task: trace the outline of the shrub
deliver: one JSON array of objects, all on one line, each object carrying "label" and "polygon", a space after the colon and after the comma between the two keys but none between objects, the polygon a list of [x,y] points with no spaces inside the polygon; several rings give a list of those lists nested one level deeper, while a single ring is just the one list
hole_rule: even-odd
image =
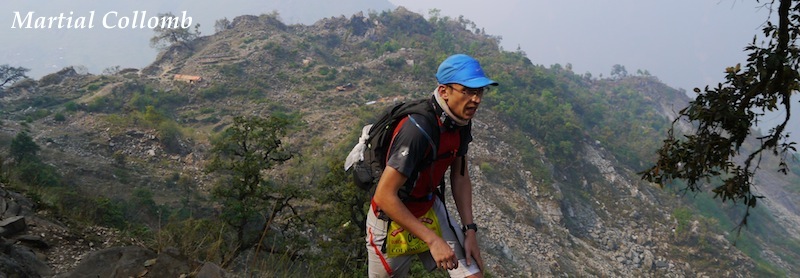
[{"label": "shrub", "polygon": [[200,91],[200,95],[204,98],[202,99],[211,100],[216,100],[224,97],[228,95],[228,91],[224,85],[216,84],[212,86],[207,88]]},{"label": "shrub", "polygon": [[228,226],[218,222],[206,219],[188,219],[183,221],[171,221],[156,233],[155,240],[153,244],[156,250],[163,250],[168,247],[173,247],[178,249],[180,253],[197,260],[214,262],[219,264],[223,263],[222,260],[235,248],[234,242],[227,237],[230,233]]},{"label": "shrub", "polygon": [[167,152],[176,154],[181,152],[180,138],[182,137],[182,133],[178,125],[173,121],[163,121],[158,125],[158,129],[160,141],[163,146]]},{"label": "shrub", "polygon": [[117,200],[112,200],[106,197],[99,197],[91,204],[93,208],[91,221],[101,225],[120,229],[124,229],[127,225],[126,217],[124,215],[124,203]]},{"label": "shrub", "polygon": [[115,151],[112,155],[113,160],[117,166],[124,166],[126,162],[126,155],[121,151]]},{"label": "shrub", "polygon": [[78,106],[74,101],[70,101],[65,104],[65,111],[72,112],[74,112],[78,110]]},{"label": "shrub", "polygon": [[10,154],[14,161],[19,164],[25,160],[33,160],[38,161],[38,157],[37,154],[40,148],[26,132],[20,132],[12,139],[10,147]]},{"label": "shrub", "polygon": [[324,76],[328,75],[331,71],[332,70],[328,67],[320,67],[318,70],[318,72],[319,74]]},{"label": "shrub", "polygon": [[162,114],[156,110],[154,106],[151,105],[147,105],[145,109],[144,119],[150,124],[154,126],[158,126],[163,119],[164,118]]},{"label": "shrub", "polygon": [[675,227],[675,235],[676,237],[685,239],[688,235],[689,232],[691,219],[693,214],[688,208],[676,208],[673,212],[673,216],[677,222],[677,227]]},{"label": "shrub", "polygon": [[16,171],[19,177],[19,180],[29,185],[34,186],[53,187],[61,185],[61,177],[54,167],[43,163],[38,160],[24,160],[15,167]]},{"label": "shrub", "polygon": [[391,68],[401,68],[406,62],[404,61],[406,60],[401,57],[398,57],[394,58],[388,58],[384,60],[384,65],[385,65]]}]

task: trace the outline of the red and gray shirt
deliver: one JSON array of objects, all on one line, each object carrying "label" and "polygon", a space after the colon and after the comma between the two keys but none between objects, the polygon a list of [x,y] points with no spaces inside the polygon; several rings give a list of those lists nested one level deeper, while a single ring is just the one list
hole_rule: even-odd
[{"label": "red and gray shirt", "polygon": [[[394,130],[393,139],[388,152],[386,165],[395,169],[408,178],[407,182],[400,189],[412,188],[409,200],[403,200],[407,207],[416,217],[423,216],[433,205],[434,201],[433,194],[447,170],[456,158],[466,155],[468,148],[468,144],[472,141],[471,130],[471,125],[463,126],[456,126],[442,111],[438,104],[434,104],[437,114],[446,116],[436,117],[437,123],[433,125],[429,123],[429,118],[422,115],[413,114],[402,119]],[[430,166],[423,169],[417,169],[419,165],[427,164],[425,160],[429,158],[428,154],[432,151],[429,141],[416,125],[408,117],[412,117],[429,135],[435,132],[440,133],[437,158]]]}]

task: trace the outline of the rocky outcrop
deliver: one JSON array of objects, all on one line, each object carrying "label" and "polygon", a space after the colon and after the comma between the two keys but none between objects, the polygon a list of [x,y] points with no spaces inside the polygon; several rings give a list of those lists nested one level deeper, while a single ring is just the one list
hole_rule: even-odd
[{"label": "rocky outcrop", "polygon": [[176,249],[168,249],[160,253],[156,253],[152,250],[137,246],[126,246],[122,247],[114,247],[101,250],[88,254],[81,264],[67,274],[55,276],[61,278],[100,277],[181,277],[216,278],[227,277],[227,272],[215,264],[194,262],[177,253]]},{"label": "rocky outcrop", "polygon": [[18,193],[5,190],[4,185],[0,183],[0,273],[15,273],[23,277],[46,277],[52,275],[53,271],[42,259],[43,255],[42,250],[48,249],[49,245],[40,237],[26,233],[29,229],[26,219],[30,219],[33,215],[33,205],[31,201]]},{"label": "rocky outcrop", "polygon": [[[491,111],[482,111],[481,118],[472,123],[475,139],[470,146],[471,174],[474,186],[475,222],[484,227],[480,237],[486,264],[492,273],[503,277],[522,276],[556,277],[563,273],[584,275],[589,274],[611,277],[682,277],[698,275],[747,277],[747,269],[753,269],[755,264],[722,236],[702,235],[695,222],[689,238],[701,238],[712,246],[720,246],[725,249],[715,259],[691,246],[683,246],[674,236],[675,219],[671,215],[670,207],[662,207],[667,201],[662,191],[638,180],[635,172],[625,168],[606,150],[598,143],[584,143],[582,155],[582,180],[575,182],[563,177],[540,177],[521,167],[520,151],[504,141],[511,128],[501,124],[488,124],[500,122]],[[683,254],[676,254],[674,250],[681,250],[699,258],[737,263],[736,273],[725,270],[699,272],[694,267],[694,262],[685,260]],[[535,140],[528,138],[533,150],[540,146]],[[547,155],[540,150],[542,164],[547,164]]]},{"label": "rocky outcrop", "polygon": [[152,250],[134,246],[127,246],[125,247],[115,247],[94,252],[88,255],[77,268],[62,277],[141,277],[149,272],[145,267],[145,262],[157,256]]},{"label": "rocky outcrop", "polygon": [[196,269],[201,269],[204,277],[223,277],[224,273],[210,263],[202,266],[193,263],[181,255],[174,249],[168,249],[161,253],[157,253],[149,249],[137,246],[125,246],[123,247],[114,247],[101,250],[88,254],[76,268],[68,273],[59,277],[63,278],[96,277],[188,277]]},{"label": "rocky outcrop", "polygon": [[40,79],[39,84],[41,86],[55,85],[60,83],[67,78],[78,75],[77,71],[72,67],[67,67],[57,72],[45,76]]},{"label": "rocky outcrop", "polygon": [[[159,253],[149,249],[121,241],[119,233],[106,228],[90,227],[80,233],[72,231],[65,226],[44,218],[35,211],[34,203],[20,194],[6,189],[0,183],[0,274],[14,273],[20,277],[176,277],[188,276],[213,278],[226,276],[226,272],[213,263],[203,263],[190,260],[174,249],[169,248]],[[97,236],[97,239],[85,239],[84,235]]]}]

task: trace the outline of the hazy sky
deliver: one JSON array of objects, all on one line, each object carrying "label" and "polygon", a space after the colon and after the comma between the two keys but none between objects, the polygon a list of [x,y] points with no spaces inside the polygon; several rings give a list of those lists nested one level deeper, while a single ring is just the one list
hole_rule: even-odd
[{"label": "hazy sky", "polygon": [[[580,1],[504,0],[485,1],[471,0],[354,0],[345,1],[289,0],[250,1],[242,0],[217,1],[179,0],[102,1],[88,0],[54,1],[4,0],[4,12],[0,12],[0,37],[4,38],[0,48],[0,63],[31,68],[31,75],[37,77],[56,71],[67,65],[85,65],[94,73],[101,73],[103,68],[119,65],[123,67],[144,67],[155,59],[156,54],[147,41],[154,34],[149,29],[115,29],[47,30],[13,29],[14,11],[36,11],[38,16],[50,16],[73,11],[76,17],[86,16],[88,11],[96,11],[97,20],[108,11],[119,11],[118,17],[132,17],[135,11],[148,11],[150,16],[160,12],[187,10],[196,23],[201,23],[205,34],[211,34],[214,21],[223,17],[231,18],[243,14],[260,14],[278,10],[284,22],[310,24],[322,17],[344,15],[349,16],[358,9],[346,5],[362,6],[366,9],[387,9],[393,4],[404,7],[427,17],[431,9],[439,9],[441,15],[455,17],[462,15],[475,23],[489,34],[502,37],[502,47],[510,52],[520,47],[534,63],[547,66],[570,63],[577,74],[589,72],[595,77],[608,76],[614,64],[623,65],[631,75],[644,69],[670,86],[687,90],[723,81],[723,68],[745,61],[743,49],[761,30],[769,12],[753,0],[675,0],[671,1],[605,0]],[[794,114],[800,116],[800,110]]]},{"label": "hazy sky", "polygon": [[388,0],[391,2],[427,16],[430,8],[440,9],[443,15],[455,16],[463,15],[485,29],[488,33],[502,36],[502,44],[505,50],[515,50],[519,46],[525,51],[534,64],[550,65],[571,63],[575,72],[581,74],[590,71],[595,78],[600,74],[608,76],[614,64],[623,65],[631,75],[639,69],[646,70],[671,86],[689,89],[721,81],[723,68],[745,60],[742,50],[760,30],[760,25],[766,20],[767,10],[757,8],[755,1],[716,0],[712,1],[685,0],[669,1],[616,0],[562,1],[496,0],[487,5],[485,1],[471,0],[442,0],[438,1],[416,0]]},{"label": "hazy sky", "polygon": [[[350,16],[361,10],[385,10],[393,7],[387,0],[354,0],[338,1],[316,0],[262,0],[258,1],[244,0],[169,0],[106,1],[100,0],[3,0],[3,10],[0,14],[0,38],[4,38],[0,46],[0,63],[30,68],[29,75],[35,78],[57,71],[66,66],[79,65],[87,67],[92,74],[102,73],[103,69],[115,66],[141,68],[156,60],[157,51],[149,46],[149,40],[154,34],[151,28],[140,28],[129,23],[127,27],[121,27],[120,20],[140,22],[141,18],[149,19],[160,13],[171,12],[179,16],[184,10],[192,20],[192,25],[199,24],[204,35],[213,33],[215,20],[226,18],[231,19],[241,15],[258,15],[278,11],[281,19],[288,24],[311,24],[324,17],[345,15]],[[73,19],[77,26],[79,18],[86,18],[85,22],[92,21],[95,26],[82,28],[57,28],[57,21],[52,28],[20,28],[16,22],[24,19],[30,13],[32,23],[39,17],[57,17],[62,14]],[[114,28],[104,28],[104,22]],[[61,24],[69,24],[66,18]]]},{"label": "hazy sky", "polygon": [[[646,70],[671,87],[684,89],[689,92],[696,87],[714,86],[724,80],[724,69],[737,63],[746,64],[746,55],[743,50],[758,35],[769,14],[769,10],[755,1],[715,0],[683,0],[661,1],[622,0],[563,1],[521,0],[496,0],[489,2],[474,0],[389,0],[390,2],[426,16],[432,8],[440,10],[441,15],[455,17],[462,15],[484,29],[489,34],[501,36],[503,49],[512,51],[520,47],[535,65],[572,64],[574,73],[582,74],[589,72],[595,77],[609,75],[614,64],[624,65],[629,74],[635,74],[639,69]],[[796,94],[790,127],[795,139],[800,132],[800,107]],[[768,115],[767,120],[783,119],[783,112]]]},{"label": "hazy sky", "polygon": [[[721,81],[723,68],[744,60],[742,49],[760,30],[759,26],[766,20],[766,9],[757,10],[755,1],[713,0],[642,1],[638,0],[607,0],[577,1],[503,0],[486,1],[472,0],[389,0],[390,4],[401,5],[426,17],[432,8],[440,9],[442,15],[454,17],[463,15],[493,35],[501,36],[504,49],[514,51],[519,45],[535,64],[550,65],[571,63],[576,73],[590,72],[595,76],[608,76],[614,64],[624,65],[629,73],[635,73],[638,69],[647,70],[669,85],[690,90],[695,87]],[[116,65],[140,67],[154,60],[155,53],[146,40],[154,34],[149,29],[105,29],[98,27],[81,30],[29,30],[8,28],[13,19],[13,11],[36,12],[35,16],[49,16],[73,12],[75,18],[87,15],[89,11],[96,11],[95,25],[99,25],[100,17],[109,11],[116,11],[120,14],[114,18],[132,17],[135,11],[149,12],[150,17],[160,12],[188,10],[195,23],[201,23],[205,33],[209,34],[216,19],[244,14],[259,14],[278,9],[284,22],[310,24],[317,20],[307,20],[302,17],[336,16],[346,11],[337,10],[328,4],[309,4],[318,0],[277,0],[258,2],[235,0],[225,2],[178,0],[164,2],[153,0],[129,1],[98,1],[90,0],[50,1],[8,0],[0,17],[0,35],[11,40],[30,39],[31,43],[23,44],[20,50],[1,51],[0,58],[30,60],[39,55],[57,55],[47,63],[67,58],[73,64],[79,64],[93,55],[103,55],[100,50],[113,47],[120,48],[118,53],[113,52],[99,62],[107,67]],[[133,51],[153,53],[152,58],[130,65],[131,55],[119,55]],[[44,65],[34,64],[25,66],[33,69],[36,76],[58,70],[62,65],[57,63],[48,70],[39,70]],[[387,7],[385,0],[351,0],[365,5]],[[136,46],[115,44],[126,37],[140,37]],[[32,48],[41,48],[35,56],[26,52]],[[98,50],[81,54],[77,48]],[[72,38],[84,38],[78,43],[73,43]],[[6,45],[2,43],[0,50],[8,50]],[[17,53],[23,57],[7,58]]]}]

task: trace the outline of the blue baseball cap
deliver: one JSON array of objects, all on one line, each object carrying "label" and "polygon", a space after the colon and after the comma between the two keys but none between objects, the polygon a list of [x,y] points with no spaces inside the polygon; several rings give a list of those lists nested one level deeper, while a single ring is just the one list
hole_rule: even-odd
[{"label": "blue baseball cap", "polygon": [[491,85],[496,86],[500,84],[486,77],[478,61],[468,55],[462,54],[455,54],[444,60],[440,65],[436,74],[436,77],[439,84],[450,84],[454,83],[471,88],[479,88]]}]

